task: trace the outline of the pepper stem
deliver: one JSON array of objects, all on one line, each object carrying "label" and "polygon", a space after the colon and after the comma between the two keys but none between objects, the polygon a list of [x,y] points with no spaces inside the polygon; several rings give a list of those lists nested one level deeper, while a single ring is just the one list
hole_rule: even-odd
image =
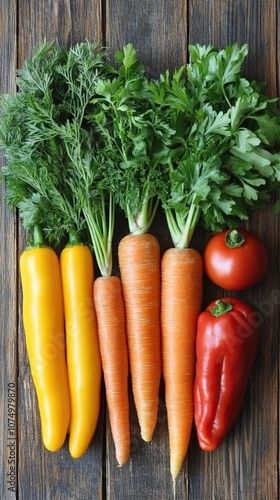
[{"label": "pepper stem", "polygon": [[225,238],[226,245],[230,248],[237,248],[241,246],[245,242],[245,238],[243,234],[239,231],[236,229],[229,229],[231,230],[227,231]]},{"label": "pepper stem", "polygon": [[38,224],[35,224],[33,230],[33,239],[31,247],[38,248],[46,246],[45,240],[41,228]]},{"label": "pepper stem", "polygon": [[68,242],[66,246],[68,247],[72,247],[78,245],[82,245],[82,243],[81,239],[74,229],[70,229],[69,232],[69,238]]},{"label": "pepper stem", "polygon": [[210,309],[210,313],[214,316],[216,317],[220,316],[229,312],[233,309],[233,306],[231,302],[225,301],[219,299],[215,301],[215,303],[216,305]]}]

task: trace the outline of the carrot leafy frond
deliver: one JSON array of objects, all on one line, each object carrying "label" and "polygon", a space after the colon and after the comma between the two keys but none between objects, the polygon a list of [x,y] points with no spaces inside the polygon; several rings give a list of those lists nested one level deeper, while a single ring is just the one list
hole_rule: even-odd
[{"label": "carrot leafy frond", "polygon": [[15,95],[2,96],[2,104],[0,141],[5,151],[7,162],[4,172],[7,190],[7,199],[11,207],[17,207],[26,229],[30,230],[39,223],[48,239],[59,244],[62,238],[73,230],[84,235],[92,245],[96,253],[98,265],[102,274],[110,274],[112,267],[112,238],[114,223],[114,203],[102,183],[107,162],[102,153],[102,145],[94,128],[87,118],[92,110],[91,101],[95,95],[96,81],[101,76],[105,79],[112,77],[115,71],[107,62],[105,52],[99,44],[84,42],[67,49],[54,43],[45,42],[24,65],[19,74],[18,80],[19,92]]}]

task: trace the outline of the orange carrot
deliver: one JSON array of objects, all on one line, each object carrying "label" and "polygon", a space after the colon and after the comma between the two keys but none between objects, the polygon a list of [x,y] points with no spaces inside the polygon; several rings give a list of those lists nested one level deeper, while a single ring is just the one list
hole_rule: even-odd
[{"label": "orange carrot", "polygon": [[159,387],[161,375],[160,313],[160,251],[159,244],[156,238],[150,234],[126,235],[119,244],[119,262],[124,296],[129,356],[133,394],[142,437],[146,441],[151,441],[156,424],[159,400]]},{"label": "orange carrot", "polygon": [[171,472],[174,480],[177,477],[187,453],[193,422],[193,384],[195,365],[195,349],[196,327],[197,318],[201,307],[202,291],[202,258],[196,250],[189,248],[182,249],[176,248],[170,248],[164,254],[162,260],[162,280],[161,315],[163,374],[165,385],[165,393],[167,412],[170,452]]},{"label": "orange carrot", "polygon": [[[108,170],[97,166],[92,183],[92,190],[95,194],[90,201],[92,205],[85,209],[84,213],[89,231],[97,265],[101,276],[95,280],[92,291],[97,319],[97,327],[102,365],[110,424],[115,447],[116,457],[120,465],[128,460],[130,452],[129,398],[128,391],[128,353],[126,341],[125,320],[124,306],[120,280],[112,275],[113,259],[113,252],[112,248],[115,222],[115,202],[112,193],[104,189],[105,180],[102,176],[107,176]],[[100,177],[96,174],[99,169]],[[87,193],[84,193],[86,199]]]},{"label": "orange carrot", "polygon": [[115,276],[105,276],[96,278],[94,285],[94,297],[98,326],[99,339],[107,402],[111,429],[116,451],[116,457],[119,465],[123,465],[128,459],[130,454],[130,434],[129,411],[128,380],[128,361],[127,344],[125,330],[125,319],[124,306],[121,285],[119,278]]}]

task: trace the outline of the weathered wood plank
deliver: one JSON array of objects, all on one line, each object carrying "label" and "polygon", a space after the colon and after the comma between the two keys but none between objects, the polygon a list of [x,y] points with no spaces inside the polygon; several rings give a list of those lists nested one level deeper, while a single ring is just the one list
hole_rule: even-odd
[{"label": "weathered wood plank", "polygon": [[151,2],[147,0],[140,1],[134,0],[128,3],[124,0],[107,0],[106,5],[106,40],[108,47],[114,51],[119,50],[127,43],[133,43],[138,52],[142,62],[146,66],[148,75],[154,77],[168,68],[172,70],[186,60],[187,36],[187,2],[183,0],[176,2],[169,0]]},{"label": "weathered wood plank", "polygon": [[[0,353],[1,357],[0,370],[0,484],[0,497],[6,500],[16,499],[17,465],[17,387],[17,226],[15,214],[11,213],[6,206],[3,182],[0,187],[0,214],[1,219],[0,226],[0,302],[1,306],[0,321]],[[0,61],[1,65],[0,80],[0,92],[11,92],[15,90],[14,72],[16,65],[17,54],[16,33],[17,19],[16,0],[11,0],[8,5],[4,0],[0,0]],[[4,159],[1,153],[0,158],[0,171],[4,163]]]},{"label": "weathered wood plank", "polygon": [[[19,404],[18,425],[19,433],[18,490],[19,498],[36,500],[47,499],[58,500],[65,498],[72,500],[83,498],[93,498],[97,500],[102,498],[102,487],[103,473],[102,469],[103,451],[103,411],[101,412],[99,425],[92,443],[86,454],[78,460],[72,459],[69,453],[67,441],[58,453],[51,453],[44,449],[42,442],[37,402],[26,354],[24,334],[22,327],[21,308],[21,288],[19,287],[20,301],[19,305],[20,317],[19,344]],[[31,0],[27,2],[19,2],[19,32],[18,36],[19,54],[18,66],[21,66],[25,58],[30,57],[35,47],[40,45],[43,39],[51,40],[56,39],[59,43],[68,45],[87,39],[100,39],[102,31],[102,20],[101,1],[90,3],[84,0],[55,2]],[[19,241],[19,253],[23,250],[25,242],[25,234],[21,229]]]},{"label": "weathered wood plank", "polygon": [[93,2],[87,2],[87,0],[76,0],[73,2],[69,0],[55,0],[51,2],[45,1],[28,0],[23,2],[19,2],[19,18],[18,41],[19,65],[25,58],[30,56],[36,46],[40,45],[44,38],[51,40],[55,40],[59,43],[69,45],[87,39],[102,40],[102,4],[101,0],[96,0]]}]

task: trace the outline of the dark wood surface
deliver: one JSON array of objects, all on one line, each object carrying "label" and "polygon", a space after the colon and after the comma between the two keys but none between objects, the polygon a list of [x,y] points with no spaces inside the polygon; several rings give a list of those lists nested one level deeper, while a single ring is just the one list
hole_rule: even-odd
[{"label": "dark wood surface", "polygon": [[[21,311],[21,290],[18,273],[18,259],[25,242],[25,235],[15,214],[9,213],[4,200],[4,188],[1,184],[0,215],[0,291],[1,297],[0,326],[0,499],[41,500],[168,500],[174,498],[173,485],[170,477],[166,413],[162,388],[158,425],[152,442],[148,444],[142,442],[134,409],[131,402],[132,451],[130,461],[121,468],[117,468],[104,400],[97,431],[89,450],[81,459],[75,460],[70,457],[67,446],[55,454],[47,452],[42,446],[36,400],[25,350]],[[267,93],[272,96],[279,94],[279,77],[280,59],[279,52],[280,6],[278,0],[141,0],[60,0],[0,0],[0,92],[16,91],[15,71],[45,37],[69,44],[88,39],[103,39],[112,51],[121,49],[124,43],[133,42],[152,77],[168,68],[172,69],[186,61],[188,43],[215,44],[221,46],[232,42],[249,43],[250,50],[245,69],[247,77],[268,82]],[[243,410],[234,428],[218,451],[210,453],[200,452],[194,432],[183,468],[177,481],[176,500],[276,500],[279,496],[279,384],[279,307],[280,299],[279,264],[280,218],[271,214],[270,206],[267,211],[254,215],[248,224],[251,230],[264,240],[269,250],[271,267],[263,283],[238,295],[257,309],[261,328],[260,342],[256,361]],[[151,230],[159,237],[163,251],[171,244],[163,218],[159,213]],[[205,281],[204,305],[222,293]],[[193,242],[201,251],[205,242],[205,235],[198,231]],[[123,222],[119,224],[118,237],[122,236],[126,226]],[[12,488],[14,478],[17,486]]]}]

